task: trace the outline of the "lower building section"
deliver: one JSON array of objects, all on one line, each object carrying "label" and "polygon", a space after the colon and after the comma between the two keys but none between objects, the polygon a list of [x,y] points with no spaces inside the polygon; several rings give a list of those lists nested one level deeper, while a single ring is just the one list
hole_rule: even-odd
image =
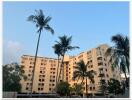
[{"label": "lower building section", "polygon": [[[88,63],[87,69],[96,71],[96,75],[94,77],[94,83],[91,83],[90,80],[87,80],[87,89],[89,94],[97,94],[101,93],[100,90],[100,80],[102,80],[106,82],[107,83],[110,78],[114,78],[120,81],[120,76],[119,69],[114,69],[116,70],[112,71],[110,62],[109,64],[108,62],[108,58],[105,55],[106,50],[108,49],[108,45],[104,44],[85,52],[83,52],[76,56],[66,56],[64,57],[64,61],[63,68],[64,66],[64,71],[61,71],[60,80],[67,81],[71,86],[81,83],[82,81],[81,79],[77,80],[73,80],[73,74],[76,69],[77,63],[82,60],[86,63],[84,64]],[[59,73],[60,71],[61,60],[58,61],[58,59],[45,57],[37,57],[37,62],[35,68],[34,78],[33,83],[33,93],[55,93],[56,79],[57,76],[58,78],[57,72]],[[25,74],[27,75],[28,79],[27,81],[22,80],[21,82],[22,86],[22,91],[23,93],[27,93],[31,92],[31,80],[33,71],[34,61],[34,56],[27,55],[23,55],[21,58],[21,65],[25,66],[24,67]],[[86,83],[85,79],[83,83],[84,89],[83,88],[85,94],[86,92]],[[59,65],[59,69],[58,67]],[[59,70],[57,70],[58,68]]]}]

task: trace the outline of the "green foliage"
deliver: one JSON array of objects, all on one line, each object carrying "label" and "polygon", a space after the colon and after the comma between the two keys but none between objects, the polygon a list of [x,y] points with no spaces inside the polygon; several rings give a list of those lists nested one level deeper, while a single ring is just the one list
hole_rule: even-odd
[{"label": "green foliage", "polygon": [[83,94],[83,85],[81,84],[75,84],[74,86],[73,84],[72,91],[72,92],[76,94],[76,95],[80,95]]},{"label": "green foliage", "polygon": [[64,68],[63,64],[64,60],[63,62],[65,54],[65,53],[74,49],[79,48],[78,46],[71,46],[72,38],[72,36],[68,37],[65,35],[64,36],[60,36],[59,39],[59,41],[56,41],[56,43],[53,47],[55,51],[55,52],[58,56],[59,53],[59,56],[62,56],[62,60],[59,74],[58,80],[59,80],[61,71],[62,71],[62,75],[64,78]]},{"label": "green foliage", "polygon": [[62,82],[64,81],[60,82],[61,83],[57,84],[57,93],[61,95],[62,96],[66,96],[70,94],[70,84],[67,82]]},{"label": "green foliage", "polygon": [[107,49],[106,53],[107,54],[105,55],[110,57],[109,62],[110,62],[114,65],[112,65],[113,68],[112,69],[115,67],[117,67],[122,59],[123,57],[123,61],[124,61],[126,66],[125,66],[128,71],[129,74],[129,48],[130,48],[129,44],[129,40],[127,36],[123,36],[123,35],[118,34],[114,36],[113,35],[111,39],[113,43],[114,42],[115,45]]},{"label": "green foliage", "polygon": [[32,22],[35,23],[36,27],[38,28],[37,32],[40,33],[42,33],[40,32],[44,29],[49,31],[53,34],[54,34],[54,30],[49,26],[49,23],[52,18],[49,16],[46,17],[43,13],[44,12],[40,9],[41,10],[35,10],[36,14],[34,15],[30,15],[27,20]]},{"label": "green foliage", "polygon": [[122,93],[123,90],[122,89],[121,85],[119,81],[115,79],[110,79],[110,81],[108,81],[108,89],[109,93],[112,93],[116,95]]},{"label": "green foliage", "polygon": [[107,91],[107,82],[106,84],[105,80],[100,80],[100,89],[103,95],[105,95]]},{"label": "green foliage", "polygon": [[21,87],[20,80],[23,78],[25,80],[28,78],[23,74],[25,73],[23,69],[24,67],[25,66],[21,66],[16,63],[12,63],[10,64],[4,65],[3,68],[3,91],[19,91],[17,92],[21,91]]},{"label": "green foliage", "polygon": [[[73,79],[79,79],[77,80],[82,79],[81,85],[83,82],[85,78],[86,80],[86,88],[87,88],[87,77],[93,84],[94,82],[94,75],[96,75],[96,72],[93,70],[88,71],[87,69],[88,63],[86,65],[85,63],[82,59],[79,63],[78,61],[76,68],[75,66],[76,70],[77,71],[74,71],[73,75]],[[86,95],[88,93],[87,89],[86,90]]]},{"label": "green foliage", "polygon": [[65,35],[64,36],[60,36],[59,39],[60,40],[55,42],[58,43],[54,46],[58,46],[56,47],[60,48],[59,53],[61,53],[61,56],[64,56],[67,51],[72,50],[80,47],[76,46],[71,46],[72,38],[72,36],[68,37]]},{"label": "green foliage", "polygon": [[88,64],[85,64],[85,63],[82,59],[79,63],[78,61],[76,68],[75,66],[76,71],[74,71],[73,75],[73,79],[80,79],[81,77],[83,83],[84,78],[88,77],[93,83],[94,74],[95,76],[96,74],[96,72],[92,70],[88,71],[87,68]]}]

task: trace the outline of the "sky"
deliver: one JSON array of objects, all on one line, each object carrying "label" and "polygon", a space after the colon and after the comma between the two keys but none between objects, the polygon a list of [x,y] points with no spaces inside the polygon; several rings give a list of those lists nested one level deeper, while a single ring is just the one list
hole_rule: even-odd
[{"label": "sky", "polygon": [[45,30],[42,32],[39,49],[38,54],[38,56],[53,57],[57,57],[54,53],[54,51],[52,47],[58,39],[59,36],[63,36],[64,34],[68,36],[72,36],[72,41],[71,45],[74,46],[78,46],[81,48],[71,51],[70,51],[66,54],[73,56],[78,54],[81,52],[89,50],[96,47],[101,44],[107,44],[111,46],[113,45],[111,41],[111,37],[116,34],[119,33],[129,37],[129,2],[43,2],[45,1],[37,2],[38,1],[32,2],[18,2],[16,1],[12,2],[8,1],[4,1],[3,4],[3,64],[5,64],[13,62],[20,62],[20,57],[23,55],[33,55],[34,57],[35,53],[36,45],[38,37],[37,28],[36,28],[34,23],[27,21],[28,16],[32,15],[30,14],[35,14],[35,10],[37,10],[42,9],[44,13],[45,16],[52,16],[52,20],[48,24],[54,29],[55,33],[53,36],[50,32],[49,32]]}]

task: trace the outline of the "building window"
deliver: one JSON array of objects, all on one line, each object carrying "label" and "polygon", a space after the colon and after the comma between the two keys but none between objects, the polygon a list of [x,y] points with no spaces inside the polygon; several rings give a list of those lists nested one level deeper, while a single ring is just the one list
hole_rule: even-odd
[{"label": "building window", "polygon": [[55,68],[52,69],[55,70]]},{"label": "building window", "polygon": [[30,88],[26,87],[26,91],[27,90]]},{"label": "building window", "polygon": [[109,77],[108,73],[107,76],[108,77]]},{"label": "building window", "polygon": [[38,83],[38,86],[42,85],[40,84],[42,83]]},{"label": "building window", "polygon": [[95,90],[95,87],[93,87],[93,90]]},{"label": "building window", "polygon": [[32,68],[32,66],[29,66],[29,68]]},{"label": "building window", "polygon": [[31,76],[31,74],[28,74],[28,76]]},{"label": "building window", "polygon": [[44,86],[44,83],[42,83],[42,86]]},{"label": "building window", "polygon": [[41,82],[41,79],[38,80]]},{"label": "building window", "polygon": [[90,87],[90,92],[92,89],[92,87]]},{"label": "building window", "polygon": [[49,91],[51,91],[51,88],[49,88]]},{"label": "building window", "polygon": [[103,62],[99,62],[101,63],[98,63],[98,66],[103,65]]},{"label": "building window", "polygon": [[54,86],[54,84],[51,85]]},{"label": "building window", "polygon": [[55,78],[55,76],[52,77]]},{"label": "building window", "polygon": [[102,60],[102,57],[98,57],[97,60]]},{"label": "building window", "polygon": [[44,81],[44,79],[41,80]]},{"label": "building window", "polygon": [[107,72],[107,69],[106,70]]},{"label": "building window", "polygon": [[40,90],[40,88],[37,89]]},{"label": "building window", "polygon": [[40,89],[43,90],[43,88]]}]

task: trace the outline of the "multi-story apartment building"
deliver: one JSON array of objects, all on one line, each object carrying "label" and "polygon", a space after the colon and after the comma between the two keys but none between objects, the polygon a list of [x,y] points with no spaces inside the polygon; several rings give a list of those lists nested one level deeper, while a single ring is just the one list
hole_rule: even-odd
[{"label": "multi-story apartment building", "polygon": [[[69,82],[72,85],[76,84],[76,83],[81,83],[82,80],[80,80],[77,82],[75,79],[75,81],[71,78],[73,78],[73,74],[76,69],[75,70],[76,64],[76,63],[80,61],[81,60],[83,60],[85,63],[85,65],[88,61],[88,66],[87,70],[92,70],[96,71],[96,74],[94,78],[95,82],[94,84],[89,81],[91,80],[87,80],[88,88],[88,92],[91,93],[99,93],[100,91],[99,92],[100,81],[101,79],[105,81],[107,83],[110,78],[114,78],[120,80],[120,76],[119,69],[114,69],[116,70],[112,71],[111,64],[108,63],[108,59],[105,54],[106,50],[108,49],[108,45],[104,44],[105,45],[101,45],[96,48],[94,48],[85,52],[83,52],[76,56],[72,57],[68,57],[64,58],[68,61],[69,61],[65,66],[65,78],[66,78],[65,80]],[[84,88],[84,94],[86,90],[86,88],[85,87]],[[84,87],[85,85],[86,83],[85,79],[84,82]],[[101,76],[100,78],[100,74],[103,74],[102,78]]]},{"label": "multi-story apartment building", "polygon": [[[37,57],[37,62],[35,68],[34,78],[33,83],[33,92],[41,93],[45,93],[52,92],[54,89],[56,83],[55,79],[56,81],[56,73],[58,64],[58,60],[53,58],[39,57]],[[24,55],[21,58],[21,65],[23,65],[24,66],[25,74],[28,78],[28,80],[26,81],[23,80],[21,81],[22,85],[22,91],[25,92],[30,92],[31,88],[31,77],[33,69],[34,60],[34,56]]]},{"label": "multi-story apartment building", "polygon": [[[111,78],[115,78],[119,80],[120,80],[120,74],[118,70],[112,71],[110,64],[108,63],[108,59],[106,58],[105,53],[108,47],[108,45],[104,44],[99,46],[96,48],[94,48],[85,52],[83,52],[76,56],[65,56],[64,61],[64,81],[68,81],[71,85],[71,86],[77,83],[80,83],[81,81],[80,79],[78,82],[75,80],[73,80],[73,73],[76,69],[75,70],[76,63],[80,61],[80,60],[84,60],[85,63],[89,62],[88,63],[88,70],[93,70],[97,73],[94,78],[95,82],[94,84],[87,80],[88,86],[88,93],[99,93],[100,79],[104,80],[106,82]],[[55,79],[56,78],[58,62],[57,59],[51,58],[42,57],[38,57],[37,60],[37,62],[35,70],[33,89],[34,92],[43,93],[49,93],[53,92],[56,84]],[[22,91],[25,92],[29,92],[31,84],[31,77],[33,64],[34,58],[33,56],[25,55],[23,55],[22,58],[21,64],[25,66],[25,68],[24,69],[26,74],[29,78],[29,80],[27,81],[22,81]],[[102,75],[103,73],[103,77],[99,77],[101,73]],[[85,87],[84,88],[84,92],[85,94],[86,88]],[[84,82],[84,87],[85,85],[86,83],[85,79]]]}]

